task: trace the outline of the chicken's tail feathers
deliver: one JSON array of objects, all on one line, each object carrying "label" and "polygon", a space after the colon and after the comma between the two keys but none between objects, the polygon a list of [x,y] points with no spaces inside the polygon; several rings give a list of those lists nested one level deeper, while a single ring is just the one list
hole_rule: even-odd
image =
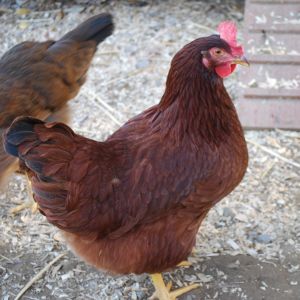
[{"label": "chicken's tail feathers", "polygon": [[75,134],[67,125],[60,123],[46,123],[38,119],[30,117],[17,117],[4,134],[4,139],[3,143],[5,151],[9,154],[18,158],[25,163],[26,167],[36,174],[41,174],[46,177],[58,171],[61,167],[65,167],[67,160],[72,156],[67,153],[66,149],[70,145],[72,145],[68,148],[72,149],[73,139]]},{"label": "chicken's tail feathers", "polygon": [[17,117],[14,121],[4,134],[3,137],[4,137],[3,144],[5,151],[9,154],[16,157],[20,157],[19,147],[22,143],[34,141],[37,137],[34,131],[34,125],[44,123],[38,119],[33,118],[29,117]]},{"label": "chicken's tail feathers", "polygon": [[112,16],[108,13],[102,13],[88,19],[73,30],[64,35],[60,40],[72,40],[80,42],[92,40],[98,44],[106,38],[112,34],[114,27],[113,20]]},{"label": "chicken's tail feathers", "polygon": [[44,214],[51,223],[64,230],[74,232],[85,225],[80,224],[76,227],[78,223],[78,214],[90,215],[90,209],[94,207],[89,205],[81,207],[80,197],[79,191],[82,191],[78,184],[91,168],[91,163],[86,153],[89,142],[83,145],[83,150],[79,144],[86,139],[78,136],[66,125],[62,123],[46,123],[30,117],[18,117],[12,124],[4,135],[4,148],[9,154],[19,158],[21,161],[22,170],[26,171],[31,183],[32,191],[36,202],[38,203],[40,212]]}]

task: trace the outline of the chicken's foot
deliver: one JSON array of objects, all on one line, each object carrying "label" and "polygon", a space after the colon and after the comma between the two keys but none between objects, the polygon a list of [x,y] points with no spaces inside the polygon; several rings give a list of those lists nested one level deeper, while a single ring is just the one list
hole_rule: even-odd
[{"label": "chicken's foot", "polygon": [[178,267],[188,267],[192,266],[192,263],[186,260],[187,261],[183,261],[176,266]]},{"label": "chicken's foot", "polygon": [[155,300],[153,299],[164,300],[176,300],[177,297],[190,291],[200,286],[198,284],[194,284],[172,291],[170,291],[173,283],[169,282],[166,286],[163,280],[163,278],[161,274],[157,273],[158,274],[151,274],[151,278],[153,282],[155,288],[155,292],[151,298],[149,299]]},{"label": "chicken's foot", "polygon": [[38,209],[38,207],[37,203],[30,201],[32,200],[28,201],[28,200],[23,203],[17,206],[12,208],[11,210],[10,208],[10,213],[14,215],[17,214],[21,211],[27,208],[31,208],[32,213],[36,213]]},{"label": "chicken's foot", "polygon": [[27,190],[28,197],[25,201],[25,202],[17,206],[12,208],[10,211],[10,213],[14,215],[27,208],[31,208],[32,213],[36,213],[38,210],[38,205],[34,200],[32,194],[31,182],[30,181],[28,177],[29,176],[26,176]]}]

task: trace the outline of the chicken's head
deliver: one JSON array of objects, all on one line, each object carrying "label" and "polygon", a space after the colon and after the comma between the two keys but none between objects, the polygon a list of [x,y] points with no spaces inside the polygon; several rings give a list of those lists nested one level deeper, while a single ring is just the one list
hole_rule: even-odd
[{"label": "chicken's head", "polygon": [[236,38],[237,32],[237,28],[234,22],[230,21],[224,21],[218,26],[219,38],[225,43],[227,47],[219,47],[212,44],[210,48],[201,52],[202,56],[202,61],[205,67],[212,69],[222,78],[229,76],[235,69],[237,64],[249,66],[248,60],[244,57],[244,51],[242,46],[237,44],[237,40]]}]

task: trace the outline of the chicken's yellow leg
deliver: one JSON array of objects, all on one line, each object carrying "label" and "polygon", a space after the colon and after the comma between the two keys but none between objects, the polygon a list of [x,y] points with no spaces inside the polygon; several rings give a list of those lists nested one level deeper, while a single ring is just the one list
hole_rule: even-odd
[{"label": "chicken's yellow leg", "polygon": [[151,298],[149,299],[155,300],[153,299],[164,300],[176,300],[177,297],[194,289],[200,286],[198,284],[194,284],[172,291],[170,291],[172,284],[169,282],[166,286],[163,280],[163,278],[161,274],[157,273],[158,274],[151,274],[151,278],[153,282],[155,288],[155,292]]},{"label": "chicken's yellow leg", "polygon": [[[192,263],[187,260],[181,262],[176,266],[179,267],[188,267],[192,266]],[[194,246],[191,252],[192,255],[195,255],[196,253],[196,249]]]},{"label": "chicken's yellow leg", "polygon": [[186,260],[187,261],[183,261],[176,266],[178,267],[188,267],[192,266],[192,263]]},{"label": "chicken's yellow leg", "polygon": [[12,214],[16,214],[23,210],[23,209],[30,208],[31,208],[32,213],[36,213],[38,209],[38,205],[37,204],[34,200],[32,194],[31,182],[30,181],[27,175],[26,174],[26,178],[28,198],[21,204],[11,209],[10,212]]}]

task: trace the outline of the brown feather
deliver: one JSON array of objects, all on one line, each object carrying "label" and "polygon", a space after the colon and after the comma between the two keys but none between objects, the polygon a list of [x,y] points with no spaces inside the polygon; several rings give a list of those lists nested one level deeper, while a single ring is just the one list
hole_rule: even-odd
[{"label": "brown feather", "polygon": [[[86,75],[98,44],[112,33],[113,27],[111,16],[108,14],[100,14],[89,19],[67,34],[57,41],[35,42],[24,42],[17,45],[4,54],[0,61],[0,130],[2,131],[8,127],[17,116],[32,116],[43,120],[68,122],[69,118],[69,110],[66,103],[77,95],[81,86],[83,85],[86,79]],[[12,165],[15,160],[5,155],[1,142],[0,147],[0,181],[6,179],[15,169]]]},{"label": "brown feather", "polygon": [[222,79],[201,64],[201,50],[216,45],[226,49],[226,43],[215,36],[194,41],[179,51],[172,61],[165,92],[160,103],[130,120],[104,142],[97,142],[75,134],[70,128],[62,124],[44,124],[34,119],[22,118],[14,122],[5,136],[5,147],[8,152],[21,158],[29,169],[35,198],[42,212],[52,224],[62,229],[69,245],[83,259],[97,267],[117,273],[154,273],[166,270],[186,259],[195,243],[196,234],[202,221],[212,207],[235,188],[244,176],[248,160],[247,149],[242,129],[232,102],[223,85]]}]

